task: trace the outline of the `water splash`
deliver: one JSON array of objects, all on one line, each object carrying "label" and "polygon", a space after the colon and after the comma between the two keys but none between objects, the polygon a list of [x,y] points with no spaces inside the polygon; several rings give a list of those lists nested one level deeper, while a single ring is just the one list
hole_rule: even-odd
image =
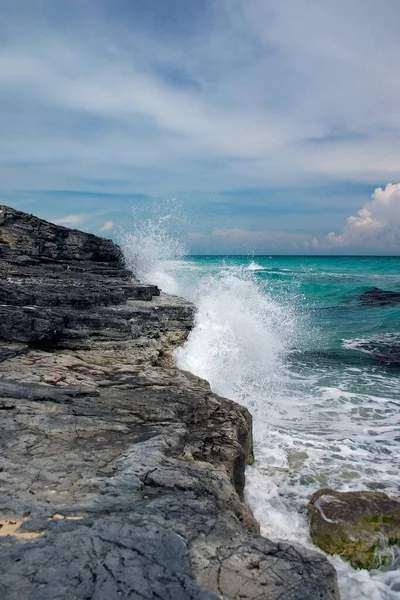
[{"label": "water splash", "polygon": [[253,275],[240,267],[229,267],[221,270],[218,274],[208,277],[198,285],[195,300],[197,307],[195,326],[185,346],[177,351],[176,356],[179,366],[208,380],[214,391],[248,405],[257,413],[257,424],[268,416],[256,400],[268,390],[270,397],[274,395],[272,390],[281,384],[283,365],[282,358],[291,340],[294,327],[293,317],[267,294],[260,289]]},{"label": "water splash", "polygon": [[[268,292],[268,269],[262,274],[246,269],[246,265],[229,265],[221,260],[210,263],[181,258],[186,253],[171,231],[168,218],[159,218],[140,223],[133,233],[123,236],[122,244],[128,263],[142,280],[156,283],[166,291],[182,295],[197,305],[196,323],[185,346],[176,351],[178,365],[210,381],[212,390],[249,406],[254,418],[254,432],[257,461],[247,472],[246,497],[261,525],[262,533],[268,537],[300,543],[315,550],[311,542],[304,507],[315,488],[329,485],[338,489],[358,489],[374,479],[384,482],[390,492],[398,486],[398,473],[387,459],[387,453],[378,450],[394,443],[386,430],[396,430],[394,419],[397,413],[388,398],[378,398],[373,388],[382,389],[380,376],[360,367],[346,369],[341,365],[309,364],[307,368],[294,370],[288,359],[288,351],[302,340],[306,348],[314,348],[312,334],[303,316],[298,317],[288,303],[277,302]],[[332,560],[338,572],[342,600],[400,600],[400,570],[355,571],[343,561],[333,556]],[[384,430],[379,440],[375,434],[372,445],[368,424],[376,433],[379,424]],[[386,409],[383,420],[382,405]]]},{"label": "water splash", "polygon": [[[195,325],[185,346],[176,351],[178,365],[208,380],[214,391],[248,406],[253,414],[256,463],[247,471],[246,498],[261,526],[262,534],[272,539],[299,543],[315,551],[310,538],[308,522],[304,509],[313,490],[329,484],[339,489],[364,486],[360,480],[347,480],[351,471],[366,462],[366,478],[372,477],[370,468],[373,464],[378,478],[388,477],[385,464],[379,460],[360,434],[358,421],[352,419],[360,395],[352,394],[343,389],[343,373],[340,369],[330,388],[326,386],[326,377],[335,377],[335,373],[320,372],[314,367],[310,373],[293,372],[287,362],[288,351],[302,338],[312,348],[312,334],[305,319],[299,319],[294,310],[272,299],[255,274],[244,266],[228,267],[222,265],[221,271],[196,284],[196,293],[191,296],[198,308]],[[337,570],[343,600],[400,600],[397,588],[400,570],[355,571],[345,562],[337,558],[331,558]],[[332,453],[338,454],[338,460],[332,461]],[[392,483],[398,481],[395,473]]]},{"label": "water splash", "polygon": [[182,292],[178,282],[174,276],[176,268],[176,261],[186,255],[186,248],[169,229],[173,229],[176,216],[173,212],[158,217],[142,220],[134,218],[134,226],[133,230],[123,234],[119,242],[124,254],[127,265],[141,281],[158,285],[165,292],[178,295]]}]

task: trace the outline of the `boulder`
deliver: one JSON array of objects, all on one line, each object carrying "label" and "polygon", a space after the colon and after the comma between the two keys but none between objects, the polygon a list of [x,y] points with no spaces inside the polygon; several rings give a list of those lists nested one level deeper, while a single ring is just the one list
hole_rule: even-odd
[{"label": "boulder", "polygon": [[320,489],[311,497],[308,507],[311,537],[314,543],[328,554],[336,554],[349,561],[354,568],[372,569],[388,563],[391,559],[390,546],[400,544],[400,502],[392,499],[384,493],[375,491],[338,492],[330,489]]}]

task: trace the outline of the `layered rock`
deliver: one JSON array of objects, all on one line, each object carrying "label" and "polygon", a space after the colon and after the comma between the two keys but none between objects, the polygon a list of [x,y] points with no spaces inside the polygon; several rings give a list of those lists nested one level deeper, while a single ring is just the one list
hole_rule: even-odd
[{"label": "layered rock", "polygon": [[193,306],[179,298],[160,293],[157,287],[139,283],[124,266],[120,250],[110,240],[56,226],[2,205],[0,215],[0,373],[1,454],[0,459],[0,549],[0,597],[11,600],[78,599],[157,598],[173,600],[225,598],[305,600],[338,598],[335,573],[324,557],[284,543],[274,543],[258,535],[258,525],[243,499],[245,465],[252,455],[251,416],[245,408],[212,393],[207,382],[175,368],[171,351],[185,340],[193,320]]},{"label": "layered rock", "polygon": [[400,502],[392,499],[382,492],[370,491],[339,492],[329,489],[321,489],[312,496],[309,503],[310,529],[313,542],[327,553],[339,555],[349,561],[354,568],[372,569],[391,562],[392,554],[389,546],[400,545]]}]

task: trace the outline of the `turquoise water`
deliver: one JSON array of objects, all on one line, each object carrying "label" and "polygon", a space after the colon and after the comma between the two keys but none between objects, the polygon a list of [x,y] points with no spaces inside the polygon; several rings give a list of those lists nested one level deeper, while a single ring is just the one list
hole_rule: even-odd
[{"label": "turquoise water", "polygon": [[255,257],[237,256],[218,257],[212,256],[187,257],[188,262],[197,265],[203,269],[205,274],[225,268],[237,266],[253,269],[253,273],[261,287],[280,302],[294,306],[298,311],[302,308],[320,310],[312,319],[312,325],[321,328],[325,335],[325,348],[329,347],[333,350],[341,347],[341,340],[349,335],[353,337],[378,335],[394,331],[400,334],[400,306],[371,308],[361,307],[356,297],[372,287],[376,287],[400,292],[400,257],[339,257],[259,256]]},{"label": "turquoise water", "polygon": [[[180,282],[181,292],[198,304],[197,322],[186,346],[177,355],[181,366],[209,380],[215,391],[247,405],[253,414],[256,462],[247,472],[247,499],[261,524],[263,534],[271,538],[299,542],[311,547],[305,510],[309,498],[316,489],[326,487],[342,490],[379,489],[399,498],[400,472],[400,367],[389,362],[400,356],[400,305],[370,306],[362,304],[359,295],[373,287],[400,292],[400,258],[340,257],[189,257],[175,265],[175,279]],[[390,570],[355,571],[339,559],[332,559],[338,571],[342,600],[392,600],[400,598],[400,572],[395,558]]]},{"label": "turquoise water", "polygon": [[[147,245],[129,242],[134,267],[143,279],[157,283],[164,291],[181,295],[194,302],[197,309],[195,326],[185,346],[175,353],[178,365],[208,380],[214,391],[248,406],[254,418],[255,464],[247,469],[246,497],[261,525],[262,534],[272,539],[298,542],[312,548],[306,515],[306,505],[313,492],[323,486],[340,490],[378,489],[400,497],[400,359],[400,322],[400,304],[369,306],[362,302],[359,295],[373,287],[400,292],[400,257],[355,257],[183,256],[177,260],[175,250],[168,254],[168,238],[159,236],[151,242],[152,260],[142,258],[139,249]],[[390,568],[372,571],[356,571],[339,558],[330,558],[337,569],[342,600],[400,600],[400,560],[395,553]]]}]

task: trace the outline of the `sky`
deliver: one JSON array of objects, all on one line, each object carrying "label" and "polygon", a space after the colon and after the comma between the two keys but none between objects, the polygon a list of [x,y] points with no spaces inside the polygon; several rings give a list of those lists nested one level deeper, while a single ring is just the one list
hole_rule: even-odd
[{"label": "sky", "polygon": [[400,53],[400,2],[396,0],[127,0],[0,0],[0,202],[64,225],[116,238],[140,219],[174,216],[169,222],[191,253],[400,254],[400,82],[398,60]]}]

